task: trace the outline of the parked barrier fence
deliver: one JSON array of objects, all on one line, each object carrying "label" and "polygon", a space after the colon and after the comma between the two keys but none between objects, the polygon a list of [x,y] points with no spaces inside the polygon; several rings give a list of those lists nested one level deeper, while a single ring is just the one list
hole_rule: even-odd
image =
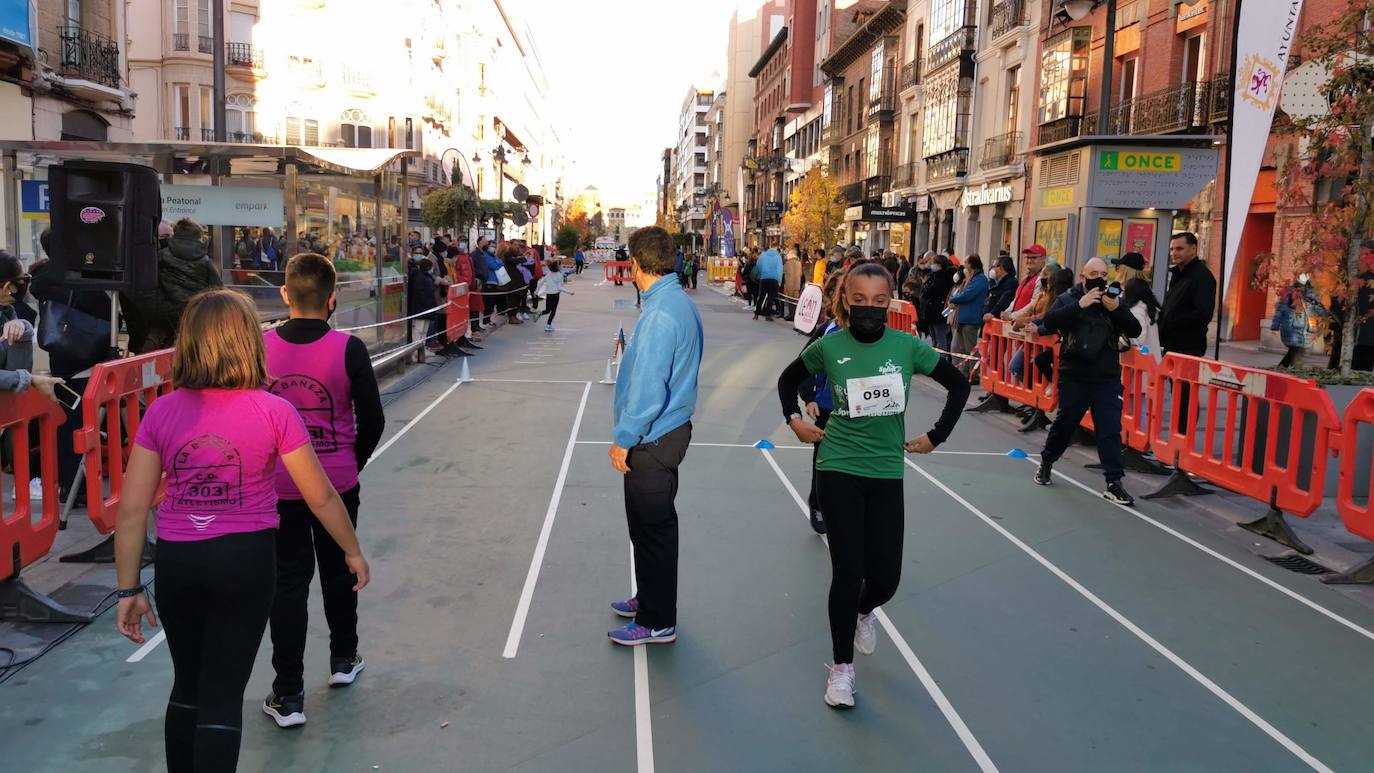
[{"label": "parked barrier fence", "polygon": [[[1027,329],[1015,330],[1010,324],[997,319],[984,322],[981,347],[983,354],[981,381],[984,390],[994,395],[1045,411],[1052,411],[1058,406],[1058,391],[1055,387],[1054,375],[1058,370],[1059,345],[1057,336],[1041,336]],[[1048,352],[1053,366],[1048,374],[1036,365],[1036,360]],[[1013,366],[1019,356],[1019,375]]]},{"label": "parked barrier fence", "polygon": [[1215,485],[1269,505],[1265,516],[1243,527],[1305,553],[1312,553],[1282,518],[1285,512],[1307,517],[1323,502],[1327,460],[1340,451],[1341,423],[1328,394],[1312,380],[1195,357],[1170,353],[1160,363],[1150,393],[1154,405],[1162,408],[1171,396],[1173,400],[1167,423],[1164,410],[1155,410],[1151,416],[1150,441],[1156,454],[1177,468],[1167,484],[1147,498],[1193,493],[1187,474],[1196,475]]},{"label": "parked barrier fence", "polygon": [[708,281],[726,283],[734,280],[738,270],[738,260],[733,258],[715,258],[708,261]]},{"label": "parked barrier fence", "polygon": [[[57,491],[57,428],[64,422],[64,415],[59,406],[33,388],[24,393],[0,397],[0,431],[10,438],[13,452],[13,472],[0,486],[15,492],[13,497],[0,496],[0,573],[0,619],[18,619],[31,622],[89,622],[92,615],[71,610],[29,587],[20,577],[21,571],[49,553],[55,540],[59,524],[59,500],[51,495],[35,501],[29,493],[29,480],[38,477],[45,492]],[[36,450],[38,462],[37,476],[33,474],[31,458]],[[39,507],[39,518],[34,520],[34,505]]]},{"label": "parked barrier fence", "polygon": [[633,281],[632,265],[631,261],[609,261],[604,264],[605,277],[607,281],[620,282],[629,282]]},{"label": "parked barrier fence", "polygon": [[[1152,355],[1141,351],[1137,346],[1121,354],[1121,379],[1123,388],[1122,409],[1122,430],[1124,447],[1143,454],[1150,452],[1151,391],[1158,365]],[[1088,431],[1094,431],[1091,412],[1084,414],[1081,426]]]},{"label": "parked barrier fence", "polygon": [[447,341],[454,342],[468,335],[470,306],[471,297],[466,283],[458,283],[448,287],[446,318]]},{"label": "parked barrier fence", "polygon": [[916,336],[917,313],[914,306],[910,302],[899,300],[892,300],[889,305],[887,327]]}]

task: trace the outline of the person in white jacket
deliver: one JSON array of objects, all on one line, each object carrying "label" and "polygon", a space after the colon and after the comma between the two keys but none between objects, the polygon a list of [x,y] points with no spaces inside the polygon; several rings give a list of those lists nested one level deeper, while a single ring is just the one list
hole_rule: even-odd
[{"label": "person in white jacket", "polygon": [[1149,284],[1145,279],[1138,277],[1127,281],[1123,289],[1123,301],[1135,318],[1139,321],[1141,328],[1141,335],[1130,340],[1132,344],[1142,348],[1158,362],[1161,357],[1157,323],[1160,305]]}]

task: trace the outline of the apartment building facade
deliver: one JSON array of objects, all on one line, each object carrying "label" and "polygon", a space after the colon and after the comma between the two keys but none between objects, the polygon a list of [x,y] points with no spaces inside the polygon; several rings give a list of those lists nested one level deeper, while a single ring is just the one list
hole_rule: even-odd
[{"label": "apartment building facade", "polygon": [[679,226],[684,233],[707,234],[707,153],[708,129],[706,117],[715,102],[715,94],[713,90],[692,86],[683,101],[679,116],[678,135],[673,160],[673,178],[672,199]]}]

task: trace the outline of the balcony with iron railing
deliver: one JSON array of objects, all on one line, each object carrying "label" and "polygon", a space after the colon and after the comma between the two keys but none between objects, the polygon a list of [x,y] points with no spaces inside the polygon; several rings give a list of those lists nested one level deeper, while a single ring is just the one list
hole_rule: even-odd
[{"label": "balcony with iron railing", "polygon": [[894,70],[890,68],[884,71],[883,77],[879,84],[878,92],[876,96],[871,95],[867,113],[869,122],[876,120],[889,123],[893,118],[896,102],[896,80]]},{"label": "balcony with iron railing", "polygon": [[838,191],[838,198],[847,205],[855,205],[860,204],[864,201],[865,181],[859,181],[841,186]]},{"label": "balcony with iron railing", "polygon": [[288,61],[288,72],[297,85],[306,88],[323,88],[326,84],[322,63],[313,59],[305,57],[291,56]]},{"label": "balcony with iron railing", "polygon": [[[1168,134],[1192,131],[1207,126],[1210,106],[1210,82],[1187,82],[1171,88],[1161,90],[1112,105],[1108,114],[1106,133],[1112,135]],[[1088,133],[1098,133],[1099,113],[1092,112],[1085,115],[1079,130]]]},{"label": "balcony with iron railing", "polygon": [[176,51],[189,51],[189,33],[173,33],[173,49]]},{"label": "balcony with iron railing", "polygon": [[215,142],[215,132],[213,128],[206,127],[202,127],[200,131],[202,142]]},{"label": "balcony with iron railing", "polygon": [[892,180],[894,188],[906,188],[915,187],[919,181],[919,173],[920,161],[913,161],[899,165],[895,168]]},{"label": "balcony with iron railing", "polygon": [[1212,123],[1218,123],[1226,121],[1229,117],[1230,107],[1234,86],[1229,72],[1217,74],[1210,83],[1211,99],[1208,120]]},{"label": "balcony with iron railing", "polygon": [[189,141],[190,137],[190,129],[187,127],[173,127],[173,139],[177,141]]},{"label": "balcony with iron railing", "polygon": [[1021,160],[1024,134],[1018,131],[1012,131],[985,140],[979,167],[986,170],[1013,164]]},{"label": "balcony with iron railing", "polygon": [[925,73],[931,73],[944,66],[959,59],[963,55],[972,55],[975,49],[976,27],[969,25],[960,28],[939,42],[932,45],[929,50],[925,69]]},{"label": "balcony with iron railing", "polygon": [[995,41],[1004,35],[1027,24],[1029,19],[1026,10],[1026,0],[1002,0],[992,6],[989,21],[990,42]]},{"label": "balcony with iron railing", "polygon": [[248,43],[241,43],[229,42],[227,46],[227,52],[226,65],[230,67],[246,67],[258,70],[263,69],[263,49]]},{"label": "balcony with iron railing", "polygon": [[345,89],[354,95],[363,96],[371,96],[378,93],[373,76],[368,72],[360,69],[345,65],[342,71],[342,78]]},{"label": "balcony with iron railing", "polygon": [[921,62],[919,60],[907,62],[903,66],[901,72],[901,88],[904,90],[919,85],[921,80]]},{"label": "balcony with iron railing", "polygon": [[68,78],[74,78],[116,89],[122,84],[119,49],[115,42],[77,27],[61,26],[58,31],[61,48],[61,76]]},{"label": "balcony with iron railing", "polygon": [[198,37],[198,52],[204,54],[214,54],[214,38],[210,36],[200,35]]},{"label": "balcony with iron railing", "polygon": [[932,183],[943,182],[967,176],[969,153],[968,148],[957,148],[926,159],[927,182]]},{"label": "balcony with iron railing", "polygon": [[833,104],[830,122],[826,129],[826,142],[831,145],[839,145],[851,132],[846,126],[845,116],[841,103],[837,101]]}]

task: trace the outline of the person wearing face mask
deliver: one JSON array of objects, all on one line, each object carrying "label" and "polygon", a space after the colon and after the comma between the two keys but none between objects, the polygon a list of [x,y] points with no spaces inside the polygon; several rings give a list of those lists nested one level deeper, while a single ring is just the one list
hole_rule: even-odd
[{"label": "person wearing face mask", "polygon": [[1326,316],[1326,311],[1312,291],[1307,273],[1297,276],[1292,284],[1280,292],[1271,329],[1279,331],[1287,351],[1276,367],[1284,368],[1300,365],[1308,344],[1309,317],[1314,316]]},{"label": "person wearing face mask", "polygon": [[[876,608],[894,596],[900,577],[904,531],[903,453],[929,453],[950,436],[968,397],[970,387],[956,369],[922,341],[909,334],[886,327],[887,311],[893,291],[893,277],[879,264],[865,263],[850,268],[839,282],[832,311],[842,331],[819,338],[783,371],[778,381],[779,399],[788,424],[802,443],[820,443],[816,463],[820,503],[825,519],[833,570],[828,607],[834,662],[823,699],[834,708],[854,706],[854,650],[870,655],[876,646]],[[947,390],[945,406],[933,427],[921,436],[905,441],[905,415],[910,379],[917,374],[927,374]],[[798,386],[808,375],[823,375],[827,379],[835,406],[824,431],[805,420],[797,404]]]},{"label": "person wearing face mask", "polygon": [[1043,320],[1043,328],[1061,335],[1058,379],[1059,411],[1050,429],[1034,480],[1038,485],[1052,485],[1052,467],[1067,448],[1084,414],[1091,410],[1099,457],[1106,482],[1104,498],[1121,505],[1134,505],[1134,500],[1121,483],[1124,476],[1121,437],[1121,416],[1123,393],[1120,366],[1120,341],[1141,336],[1141,325],[1126,305],[1120,302],[1120,286],[1107,284],[1107,263],[1098,257],[1085,262],[1081,275],[1082,283],[1057,297]]},{"label": "person wearing face mask", "polygon": [[[270,384],[267,391],[292,403],[303,419],[319,462],[342,500],[350,521],[356,529],[360,504],[359,475],[379,443],[386,423],[377,382],[365,344],[358,337],[331,329],[328,320],[337,304],[334,264],[321,254],[301,253],[288,260],[281,295],[289,309],[290,320],[263,335]],[[318,562],[324,609],[330,633],[330,686],[351,685],[366,665],[358,653],[357,594],[344,552],[316,517],[279,459],[275,479],[279,525],[276,531],[276,589],[270,617],[275,681],[262,710],[282,728],[304,724],[304,665],[309,587]]]}]

